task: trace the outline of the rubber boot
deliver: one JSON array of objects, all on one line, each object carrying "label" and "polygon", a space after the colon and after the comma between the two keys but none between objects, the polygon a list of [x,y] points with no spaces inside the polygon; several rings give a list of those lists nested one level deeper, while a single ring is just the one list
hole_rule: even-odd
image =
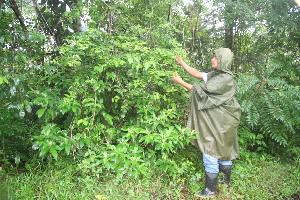
[{"label": "rubber boot", "polygon": [[222,185],[223,184],[224,184],[228,187],[230,187],[230,181],[231,171],[232,165],[221,165],[220,163],[219,168],[219,172],[223,173],[222,174],[222,177],[220,181]]},{"label": "rubber boot", "polygon": [[207,173],[206,171],[206,184],[204,190],[200,193],[196,193],[195,195],[200,198],[211,197],[215,197],[216,195],[216,190],[218,178],[218,173]]}]

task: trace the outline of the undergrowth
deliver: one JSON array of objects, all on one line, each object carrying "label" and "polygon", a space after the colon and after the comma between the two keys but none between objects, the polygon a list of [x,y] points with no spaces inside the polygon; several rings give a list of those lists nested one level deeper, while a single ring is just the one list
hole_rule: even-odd
[{"label": "undergrowth", "polygon": [[[93,199],[110,199],[114,200],[128,199],[132,199],[136,200],[141,199],[198,199],[193,195],[202,189],[205,183],[204,172],[201,161],[201,156],[196,152],[191,152],[194,166],[184,174],[175,178],[154,170],[136,179],[129,176],[121,178],[116,178],[114,174],[104,177],[99,177],[87,175],[81,172],[76,165],[56,162],[30,169],[29,171],[10,173],[1,171],[0,178],[0,194],[3,199],[13,200],[40,199],[76,200]],[[299,163],[281,163],[279,159],[274,158],[267,155],[262,155],[248,152],[234,163],[232,178],[232,185],[229,189],[221,185],[218,186],[218,195],[216,199],[299,199],[300,195],[300,174]],[[189,152],[181,152],[178,156],[184,156]]]}]

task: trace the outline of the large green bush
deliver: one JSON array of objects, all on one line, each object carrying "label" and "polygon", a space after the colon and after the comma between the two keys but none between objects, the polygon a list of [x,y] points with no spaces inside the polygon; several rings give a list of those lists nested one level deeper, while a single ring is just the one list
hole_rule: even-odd
[{"label": "large green bush", "polygon": [[135,175],[144,174],[154,165],[159,165],[161,170],[177,173],[185,163],[176,163],[171,159],[173,153],[189,144],[189,140],[193,134],[185,128],[184,117],[189,95],[184,95],[184,90],[180,90],[172,83],[171,75],[176,72],[177,67],[174,60],[176,54],[184,55],[180,45],[169,37],[161,46],[152,47],[139,37],[131,36],[109,36],[105,33],[98,31],[91,31],[71,36],[60,49],[60,56],[44,66],[43,77],[37,89],[28,92],[33,99],[31,106],[38,109],[36,113],[43,125],[40,133],[36,133],[34,137],[34,147],[38,149],[40,156],[50,156],[57,159],[65,155],[72,155],[75,159],[79,159],[80,165],[86,172],[90,172],[94,174],[113,173],[123,174],[128,173]]}]

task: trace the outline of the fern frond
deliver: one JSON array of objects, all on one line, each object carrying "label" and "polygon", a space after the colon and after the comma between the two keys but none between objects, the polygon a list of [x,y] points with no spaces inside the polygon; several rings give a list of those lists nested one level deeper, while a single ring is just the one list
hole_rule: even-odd
[{"label": "fern frond", "polygon": [[268,108],[267,112],[269,113],[269,117],[273,118],[274,120],[278,120],[282,122],[283,126],[285,126],[286,127],[288,131],[294,132],[295,131],[291,122],[289,112],[294,108],[287,104],[286,103],[278,93],[274,92],[272,93],[265,94],[266,104]]},{"label": "fern frond", "polygon": [[240,96],[242,96],[251,90],[251,88],[254,89],[256,84],[260,81],[256,76],[252,75],[245,75],[239,78],[237,83],[238,85],[238,91],[237,95]]},{"label": "fern frond", "polygon": [[242,112],[248,113],[250,110],[253,104],[252,100],[248,99],[244,99],[241,103],[241,106]]},{"label": "fern frond", "polygon": [[279,63],[272,63],[268,64],[268,65],[265,71],[264,72],[264,76],[267,77],[271,76],[274,72],[280,70],[280,68],[284,67],[283,66],[278,64]]},{"label": "fern frond", "polygon": [[288,143],[287,139],[283,136],[279,134],[271,132],[270,135],[272,139],[276,141],[279,145],[286,147]]},{"label": "fern frond", "polygon": [[287,146],[288,142],[288,137],[286,133],[287,132],[283,126],[281,126],[281,123],[277,121],[275,121],[267,117],[263,117],[261,122],[262,126],[261,125],[261,130],[264,134],[265,135],[269,135],[270,138],[278,144],[283,147]]},{"label": "fern frond", "polygon": [[258,124],[260,117],[259,111],[256,106],[255,107],[253,103],[252,102],[251,106],[248,111],[246,117],[246,122],[252,127],[256,126]]},{"label": "fern frond", "polygon": [[267,85],[273,89],[288,89],[290,87],[288,83],[282,79],[280,78],[265,78],[265,81],[269,84]]}]

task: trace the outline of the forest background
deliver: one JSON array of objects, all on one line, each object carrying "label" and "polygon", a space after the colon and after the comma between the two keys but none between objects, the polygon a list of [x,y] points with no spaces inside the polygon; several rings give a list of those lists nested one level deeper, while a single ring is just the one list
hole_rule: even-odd
[{"label": "forest background", "polygon": [[[3,191],[8,199],[42,199],[46,196],[51,199],[84,199],[81,195],[91,198],[102,199],[116,197],[115,184],[103,186],[109,182],[119,185],[118,194],[138,199],[136,195],[175,199],[187,198],[193,191],[198,189],[197,181],[202,179],[201,154],[191,146],[190,141],[194,133],[186,129],[189,93],[172,83],[171,74],[178,73],[190,82],[200,81],[191,78],[175,63],[174,58],[180,55],[192,66],[202,71],[211,71],[210,60],[214,49],[225,46],[233,50],[235,57],[232,69],[238,83],[237,97],[243,111],[239,132],[241,156],[236,165],[237,177],[245,181],[249,174],[246,166],[265,166],[285,166],[276,178],[282,181],[282,172],[290,171],[288,187],[275,189],[271,192],[261,191],[261,200],[265,197],[299,198],[300,126],[299,58],[300,38],[300,9],[294,0],[241,0],[209,1],[192,0],[188,2],[180,0],[69,0],[65,1],[55,0],[0,0],[0,64],[0,169]],[[230,198],[251,198],[259,192],[257,188],[253,194],[245,191],[229,191]],[[68,189],[58,192],[54,185],[61,182],[56,177],[71,181],[63,186]],[[154,184],[151,190],[142,184]],[[150,178],[156,177],[163,182],[154,181]],[[74,188],[81,192],[74,196]],[[85,190],[99,187],[103,190]],[[133,194],[124,192],[132,190]],[[158,185],[167,189],[161,190]],[[168,185],[175,183],[176,187]]]}]

